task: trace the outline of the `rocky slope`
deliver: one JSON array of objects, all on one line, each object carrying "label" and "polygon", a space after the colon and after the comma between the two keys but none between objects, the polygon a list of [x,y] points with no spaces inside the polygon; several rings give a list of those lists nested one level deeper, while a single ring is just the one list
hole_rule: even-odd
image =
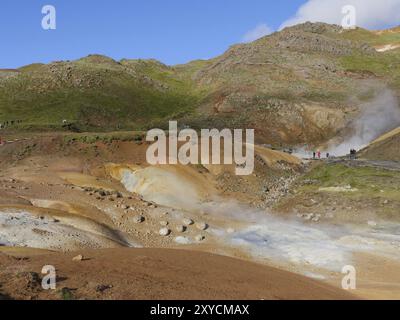
[{"label": "rocky slope", "polygon": [[[342,132],[350,120],[357,116],[361,104],[367,100],[372,99],[379,82],[387,83],[379,72],[389,69],[387,65],[389,57],[385,54],[376,52],[373,46],[375,42],[365,39],[365,33],[369,34],[367,30],[346,31],[337,26],[306,23],[273,34],[251,43],[234,46],[221,56],[214,59],[193,75],[194,80],[204,86],[209,86],[212,94],[200,107],[204,112],[212,115],[211,123],[217,118],[228,126],[238,124],[256,128],[259,140],[274,144],[281,143],[290,144],[313,143],[321,142]],[[400,70],[396,66],[389,73],[394,79],[387,78],[389,83],[395,83]],[[390,65],[399,62],[399,57],[392,52]],[[379,64],[381,68],[369,69],[371,64]],[[371,35],[374,39],[379,36]]]},{"label": "rocky slope", "polygon": [[115,61],[108,57],[93,55],[74,61],[53,62],[47,65],[34,64],[15,70],[0,70],[0,123],[8,122],[9,129],[26,129],[31,130],[45,129],[61,130],[64,118],[69,125],[63,129],[107,131],[126,129],[144,129],[156,126],[165,126],[167,119],[176,119],[195,128],[212,127],[255,127],[259,142],[281,145],[318,144],[345,132],[346,124],[358,115],[361,104],[375,95],[373,82],[391,86],[398,94],[400,86],[400,49],[377,52],[380,47],[397,43],[400,35],[396,29],[379,33],[360,29],[346,31],[338,26],[319,23],[305,23],[273,34],[248,44],[235,45],[222,55],[207,61],[194,61],[184,65],[170,67],[153,60],[127,60]]}]

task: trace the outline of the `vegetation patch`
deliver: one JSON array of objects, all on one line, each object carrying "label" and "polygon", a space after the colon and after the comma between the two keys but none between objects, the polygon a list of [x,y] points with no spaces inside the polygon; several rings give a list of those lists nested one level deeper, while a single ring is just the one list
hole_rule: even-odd
[{"label": "vegetation patch", "polygon": [[352,167],[341,164],[330,164],[319,166],[315,168],[301,179],[299,191],[308,192],[319,192],[320,189],[327,188],[341,187],[346,188],[350,187],[355,192],[344,192],[343,194],[348,197],[378,197],[387,199],[400,200],[400,172],[370,167]]}]

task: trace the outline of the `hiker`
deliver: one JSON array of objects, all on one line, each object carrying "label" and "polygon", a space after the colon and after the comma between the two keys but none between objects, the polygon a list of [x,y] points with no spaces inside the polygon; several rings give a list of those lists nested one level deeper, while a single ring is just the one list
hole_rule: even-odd
[{"label": "hiker", "polygon": [[321,159],[321,153],[319,150],[317,153],[318,159]]},{"label": "hiker", "polygon": [[330,158],[330,154],[328,153],[326,153],[326,158],[329,159]]},{"label": "hiker", "polygon": [[316,152],[314,150],[313,155],[313,159],[317,158],[316,157]]}]

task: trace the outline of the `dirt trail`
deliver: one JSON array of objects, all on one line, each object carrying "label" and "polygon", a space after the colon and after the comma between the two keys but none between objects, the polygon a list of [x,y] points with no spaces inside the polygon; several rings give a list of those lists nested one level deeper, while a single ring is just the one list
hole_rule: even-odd
[{"label": "dirt trail", "polygon": [[331,159],[326,161],[327,163],[332,164],[342,164],[351,167],[373,167],[371,168],[390,170],[400,171],[400,162],[396,161],[373,160],[360,159],[354,160],[335,159]]}]

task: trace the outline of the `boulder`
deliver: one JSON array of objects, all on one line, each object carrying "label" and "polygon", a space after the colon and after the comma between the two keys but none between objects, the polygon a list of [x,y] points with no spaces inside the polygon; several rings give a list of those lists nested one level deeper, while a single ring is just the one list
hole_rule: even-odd
[{"label": "boulder", "polygon": [[159,235],[163,236],[167,236],[169,235],[171,231],[167,228],[163,228],[159,230]]}]

